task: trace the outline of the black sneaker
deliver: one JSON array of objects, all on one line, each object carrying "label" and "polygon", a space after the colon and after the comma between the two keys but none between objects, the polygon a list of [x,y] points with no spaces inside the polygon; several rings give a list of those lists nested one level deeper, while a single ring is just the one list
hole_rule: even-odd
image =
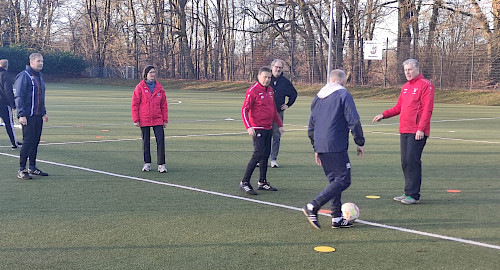
[{"label": "black sneaker", "polygon": [[246,182],[240,182],[239,188],[244,192],[251,195],[257,195],[257,193],[253,188],[250,183]]},{"label": "black sneaker", "polygon": [[349,228],[353,226],[354,225],[345,219],[343,218],[338,222],[333,222],[333,218],[332,221],[332,227],[333,229],[340,228]]},{"label": "black sneaker", "polygon": [[18,142],[14,145],[11,146],[12,150],[15,150],[21,147],[22,145],[22,143]]},{"label": "black sneaker", "polygon": [[32,177],[31,177],[26,169],[18,171],[17,176],[19,179],[26,180],[32,179]]},{"label": "black sneaker", "polygon": [[302,210],[305,215],[312,226],[317,229],[320,229],[320,227],[319,223],[317,219],[317,209],[314,209],[314,206],[311,204],[307,204]]},{"label": "black sneaker", "polygon": [[258,190],[277,191],[277,189],[271,186],[269,182],[265,181],[267,182],[259,182],[258,185]]},{"label": "black sneaker", "polygon": [[32,175],[43,176],[48,176],[48,173],[42,172],[41,170],[37,169],[30,169],[29,168],[28,173]]}]

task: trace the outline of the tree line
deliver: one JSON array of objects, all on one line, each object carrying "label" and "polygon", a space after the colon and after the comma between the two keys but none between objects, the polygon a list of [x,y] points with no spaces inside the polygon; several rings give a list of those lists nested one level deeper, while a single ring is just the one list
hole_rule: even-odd
[{"label": "tree line", "polygon": [[[400,64],[407,58],[418,58],[425,76],[432,79],[442,78],[443,72],[462,72],[482,75],[477,77],[484,85],[500,83],[500,0],[457,0],[449,2],[440,0],[194,0],[16,0],[0,0],[0,36],[3,47],[20,46],[44,52],[66,52],[85,59],[89,67],[89,75],[103,77],[107,68],[119,69],[128,66],[134,66],[137,73],[146,64],[154,64],[163,78],[226,80],[252,80],[258,68],[276,58],[282,58],[288,66],[288,74],[293,80],[312,83],[324,81],[327,71],[330,34],[332,28],[332,67],[346,69],[351,84],[380,83],[381,72],[385,74],[383,79],[395,84],[405,80]],[[383,56],[386,61],[367,61],[363,59],[363,42],[383,37],[391,37]]]}]

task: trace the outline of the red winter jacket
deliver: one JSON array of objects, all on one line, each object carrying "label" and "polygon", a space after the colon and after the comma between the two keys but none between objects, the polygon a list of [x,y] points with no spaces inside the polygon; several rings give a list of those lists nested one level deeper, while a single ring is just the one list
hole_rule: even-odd
[{"label": "red winter jacket", "polygon": [[167,101],[164,89],[159,82],[156,82],[154,90],[152,95],[144,80],[141,80],[139,84],[136,87],[133,94],[131,106],[132,119],[134,123],[140,122],[139,123],[141,127],[154,126],[158,126],[168,122],[168,110]]},{"label": "red winter jacket", "polygon": [[278,114],[275,104],[272,86],[264,87],[258,82],[256,82],[247,90],[243,106],[242,105],[241,113],[242,119],[246,129],[252,127],[255,129],[262,129],[271,130],[274,122],[278,123],[279,128],[283,126],[282,122]]},{"label": "red winter jacket", "polygon": [[415,134],[418,130],[423,131],[426,136],[429,136],[430,132],[430,120],[433,112],[434,96],[434,86],[430,81],[423,78],[421,73],[417,77],[406,83],[402,86],[401,92],[397,103],[394,107],[383,112],[384,119],[400,114],[400,118],[399,133],[408,133]]}]

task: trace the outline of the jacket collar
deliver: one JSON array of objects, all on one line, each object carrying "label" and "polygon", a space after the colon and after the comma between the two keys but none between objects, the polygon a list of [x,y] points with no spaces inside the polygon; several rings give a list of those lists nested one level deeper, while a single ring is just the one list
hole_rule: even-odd
[{"label": "jacket collar", "polygon": [[420,74],[418,76],[413,79],[407,82],[414,84],[412,83],[414,83],[418,80],[424,77],[422,76],[424,75]]},{"label": "jacket collar", "polygon": [[37,75],[37,76],[41,73],[39,72],[38,72],[32,69],[32,67],[28,65],[26,65],[26,70],[33,74],[33,75]]}]

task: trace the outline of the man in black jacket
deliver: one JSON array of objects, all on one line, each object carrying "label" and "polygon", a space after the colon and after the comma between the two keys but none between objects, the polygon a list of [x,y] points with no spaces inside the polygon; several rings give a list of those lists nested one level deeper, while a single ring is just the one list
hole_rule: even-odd
[{"label": "man in black jacket", "polygon": [[12,145],[12,149],[15,149],[19,147],[20,143],[17,142],[16,134],[15,134],[12,110],[16,109],[12,85],[13,85],[11,77],[9,73],[7,72],[8,68],[8,59],[1,59],[0,62],[0,117],[3,121],[5,125],[6,130],[9,137]]},{"label": "man in black jacket", "polygon": [[[31,175],[48,176],[48,174],[39,170],[36,166],[36,159],[38,146],[42,133],[43,121],[47,122],[48,118],[45,107],[45,84],[41,72],[44,62],[43,56],[38,53],[34,53],[29,56],[30,64],[26,69],[22,71],[17,75],[15,83],[16,93],[15,98],[19,121],[22,126],[23,138],[23,146],[20,152],[20,166],[17,177],[24,180],[28,179],[32,179]],[[29,168],[26,167],[29,158]]]},{"label": "man in black jacket", "polygon": [[[295,101],[297,97],[297,92],[292,84],[283,74],[283,70],[284,62],[280,59],[276,59],[272,61],[270,66],[272,71],[271,83],[270,86],[274,89],[274,94],[275,104],[279,115],[283,123],[284,115],[284,111],[290,107]],[[278,125],[274,124],[273,129],[271,151],[270,158],[271,156],[271,168],[278,168],[277,158],[279,150],[281,134],[278,129]],[[288,100],[285,104],[285,100],[288,96]]]},{"label": "man in black jacket", "polygon": [[364,157],[364,145],[365,141],[359,115],[357,112],[355,104],[351,95],[344,86],[346,79],[346,75],[344,71],[340,70],[333,70],[330,74],[330,82],[321,89],[313,101],[311,107],[311,112],[308,130],[308,134],[315,152],[315,159],[317,164],[323,167],[324,172],[329,184],[319,195],[302,209],[304,213],[313,227],[320,228],[317,218],[317,212],[326,202],[331,202],[332,218],[332,228],[347,228],[354,225],[343,218],[341,208],[341,193],[351,185],[351,166],[347,150],[348,150],[349,130],[353,134],[355,143],[357,146],[357,153],[360,157]]}]

